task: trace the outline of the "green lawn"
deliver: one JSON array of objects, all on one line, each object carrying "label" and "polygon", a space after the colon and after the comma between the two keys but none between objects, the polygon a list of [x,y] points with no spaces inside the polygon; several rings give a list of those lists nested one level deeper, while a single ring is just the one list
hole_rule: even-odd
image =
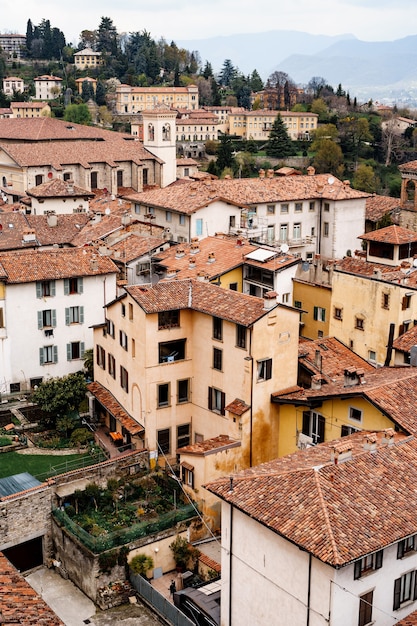
[{"label": "green lawn", "polygon": [[[2,478],[24,472],[28,472],[37,478],[42,481],[46,478],[46,474],[51,472],[55,473],[63,473],[82,465],[82,460],[85,459],[85,466],[94,462],[93,458],[87,454],[76,454],[55,456],[46,454],[44,455],[22,455],[14,452],[0,454],[0,478]],[[58,472],[53,470],[52,468],[58,469]]]}]

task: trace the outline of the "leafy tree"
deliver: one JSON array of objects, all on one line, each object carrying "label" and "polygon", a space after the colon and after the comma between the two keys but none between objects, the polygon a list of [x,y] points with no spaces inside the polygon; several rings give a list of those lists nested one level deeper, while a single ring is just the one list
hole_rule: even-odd
[{"label": "leafy tree", "polygon": [[88,429],[84,428],[76,428],[71,434],[70,440],[72,445],[77,447],[78,451],[82,445],[86,445],[92,438],[92,433]]},{"label": "leafy tree", "polygon": [[78,48],[81,50],[87,48],[91,48],[92,50],[96,50],[97,40],[97,32],[92,30],[82,30],[80,36],[80,40]]},{"label": "leafy tree", "polygon": [[328,115],[328,108],[325,102],[322,98],[318,98],[314,100],[313,101],[311,105],[311,112],[314,113],[318,114],[319,118],[319,122],[327,119]]},{"label": "leafy tree", "polygon": [[355,189],[363,191],[370,193],[374,193],[378,190],[379,183],[378,179],[372,166],[364,164],[360,164],[356,170],[353,178],[352,185]]},{"label": "leafy tree", "polygon": [[133,574],[142,576],[146,578],[146,575],[149,570],[153,569],[154,565],[153,558],[143,553],[140,553],[132,558],[129,563],[129,567]]},{"label": "leafy tree", "polygon": [[310,80],[307,86],[308,89],[312,92],[315,99],[319,98],[321,92],[324,88],[326,85],[326,81],[323,77],[317,76],[313,76]]},{"label": "leafy tree", "polygon": [[98,106],[102,106],[106,105],[106,88],[103,82],[102,81],[98,81],[96,87],[95,100]]},{"label": "leafy tree", "polygon": [[83,373],[79,372],[59,378],[51,378],[42,382],[33,394],[33,399],[39,406],[46,415],[45,421],[50,425],[55,426],[58,419],[62,418],[77,410],[86,393],[86,385]]},{"label": "leafy tree", "polygon": [[68,105],[65,109],[64,116],[65,121],[86,125],[91,124],[92,120],[90,112],[86,104],[72,104]]},{"label": "leafy tree", "polygon": [[217,158],[216,167],[218,175],[222,173],[225,168],[232,168],[234,164],[233,149],[232,142],[230,136],[224,133],[221,137],[217,153]]},{"label": "leafy tree", "polygon": [[279,113],[273,123],[265,149],[267,155],[276,158],[280,158],[290,156],[295,154],[294,146],[288,134],[287,130],[280,114]]},{"label": "leafy tree", "polygon": [[339,177],[343,174],[343,154],[340,146],[330,139],[323,139],[320,143],[314,158],[313,165],[318,173],[332,173]]},{"label": "leafy tree", "polygon": [[275,71],[268,77],[268,86],[276,92],[276,108],[279,109],[283,107],[290,108],[290,105],[293,93],[295,89],[295,84],[294,82],[287,73],[280,71]]},{"label": "leafy tree", "polygon": [[73,414],[68,414],[63,416],[56,420],[56,429],[58,433],[62,433],[67,439],[70,432],[73,431],[78,422],[78,417]]},{"label": "leafy tree", "polygon": [[313,142],[311,147],[312,151],[316,151],[319,149],[321,141],[325,139],[334,140],[338,137],[338,132],[337,127],[333,124],[325,124],[319,126],[313,133]]}]

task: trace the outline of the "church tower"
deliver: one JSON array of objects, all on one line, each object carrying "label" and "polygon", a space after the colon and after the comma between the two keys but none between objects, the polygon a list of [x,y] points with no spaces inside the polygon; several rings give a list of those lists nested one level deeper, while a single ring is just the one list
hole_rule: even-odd
[{"label": "church tower", "polygon": [[176,111],[172,111],[169,107],[164,104],[158,104],[151,110],[142,110],[143,130],[143,146],[163,161],[161,181],[161,187],[165,187],[176,180]]}]

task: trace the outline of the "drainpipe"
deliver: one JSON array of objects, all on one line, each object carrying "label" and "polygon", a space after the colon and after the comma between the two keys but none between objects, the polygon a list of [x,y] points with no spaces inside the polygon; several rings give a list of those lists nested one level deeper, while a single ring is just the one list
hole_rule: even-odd
[{"label": "drainpipe", "polygon": [[251,379],[250,388],[250,436],[249,463],[249,467],[252,467],[253,463],[253,389],[254,385],[253,378],[254,374],[253,359],[251,352],[252,346],[252,327],[249,330],[249,354],[248,359],[250,360],[251,364],[250,381]]},{"label": "drainpipe", "polygon": [[308,583],[307,604],[307,613],[306,626],[309,626],[310,622],[310,611],[311,585],[311,578],[312,560],[312,556],[310,552],[309,554],[308,575]]},{"label": "drainpipe", "polygon": [[387,346],[386,358],[384,364],[385,367],[389,366],[392,356],[393,344],[395,328],[395,324],[391,323],[390,322],[389,333],[389,334]]},{"label": "drainpipe", "polygon": [[233,506],[234,505],[230,504],[230,528],[229,551],[229,582],[228,595],[229,599],[228,618],[228,626],[232,626],[232,612],[231,599],[232,593],[231,595],[232,589],[232,548],[233,526]]}]

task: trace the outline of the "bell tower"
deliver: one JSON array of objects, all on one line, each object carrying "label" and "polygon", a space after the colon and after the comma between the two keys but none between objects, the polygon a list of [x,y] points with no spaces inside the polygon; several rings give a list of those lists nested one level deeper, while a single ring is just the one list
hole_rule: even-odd
[{"label": "bell tower", "polygon": [[174,111],[164,104],[158,104],[153,109],[142,111],[143,129],[143,146],[163,161],[161,181],[161,187],[165,187],[176,180],[176,111]]}]

